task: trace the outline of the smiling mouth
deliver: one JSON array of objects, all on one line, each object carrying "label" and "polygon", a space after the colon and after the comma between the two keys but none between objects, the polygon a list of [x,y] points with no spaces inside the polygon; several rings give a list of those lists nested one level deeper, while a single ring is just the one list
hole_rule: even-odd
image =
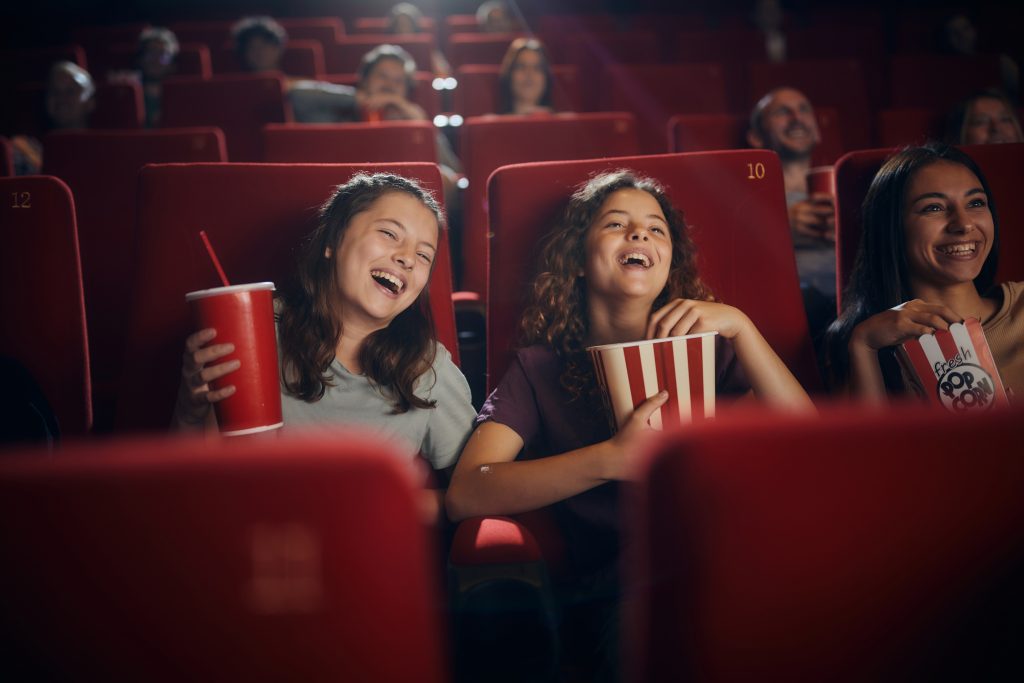
[{"label": "smiling mouth", "polygon": [[619,261],[620,265],[629,266],[639,266],[645,269],[649,268],[653,265],[651,260],[646,254],[639,252],[630,252],[620,256]]},{"label": "smiling mouth", "polygon": [[936,251],[945,256],[954,257],[969,257],[973,256],[977,253],[979,242],[968,242],[966,243],[961,243],[937,246]]},{"label": "smiling mouth", "polygon": [[373,278],[378,284],[387,289],[393,294],[397,295],[406,287],[402,281],[393,275],[384,271],[375,270],[370,273]]}]

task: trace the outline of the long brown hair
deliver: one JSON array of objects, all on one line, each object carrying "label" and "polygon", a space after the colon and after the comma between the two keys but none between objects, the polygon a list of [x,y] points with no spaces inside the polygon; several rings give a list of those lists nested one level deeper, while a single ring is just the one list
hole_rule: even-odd
[{"label": "long brown hair", "polygon": [[656,199],[667,220],[672,243],[672,255],[668,280],[653,304],[652,311],[676,298],[714,300],[712,292],[701,280],[697,271],[696,250],[681,212],[674,207],[659,182],[626,169],[596,175],[575,190],[559,224],[544,240],[529,303],[520,323],[523,345],[541,344],[551,348],[561,359],[565,368],[559,380],[575,399],[594,396],[596,384],[585,348],[589,330],[586,300],[587,294],[586,281],[582,274],[586,260],[585,247],[586,236],[604,201],[614,192],[625,188],[646,191]]},{"label": "long brown hair", "polygon": [[498,114],[510,114],[514,112],[515,106],[515,98],[512,89],[512,72],[521,54],[526,51],[532,51],[539,54],[545,78],[545,87],[537,104],[546,107],[552,107],[553,76],[546,50],[541,42],[532,38],[519,37],[513,40],[510,44],[503,58],[499,73],[498,94]]},{"label": "long brown hair", "polygon": [[[279,336],[282,352],[282,378],[287,392],[309,403],[322,399],[331,381],[330,367],[343,330],[337,312],[335,275],[338,247],[353,217],[364,211],[384,194],[401,191],[416,198],[435,214],[440,229],[444,229],[444,215],[433,196],[414,181],[397,175],[380,173],[370,175],[359,173],[338,188],[321,208],[319,224],[303,243],[295,278],[282,290],[281,298],[284,304],[278,316]],[[413,393],[416,380],[432,366],[436,352],[436,334],[429,301],[429,280],[414,302],[394,318],[388,326],[369,335],[360,349],[359,361],[367,377],[380,389],[392,395],[395,413],[403,413],[412,408],[432,408],[437,402],[424,400]]]}]

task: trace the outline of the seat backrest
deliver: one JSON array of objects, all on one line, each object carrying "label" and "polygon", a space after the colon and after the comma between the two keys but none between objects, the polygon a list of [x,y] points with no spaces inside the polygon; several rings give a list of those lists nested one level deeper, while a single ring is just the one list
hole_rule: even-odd
[{"label": "seat backrest", "polygon": [[[66,446],[58,458],[39,458],[34,451],[20,451],[0,464],[0,541],[5,549],[0,578],[19,589],[4,591],[0,628],[5,644],[5,669],[18,679],[171,680],[195,677],[205,680],[413,681],[447,681],[436,553],[415,497],[421,493],[394,450],[365,432],[343,431],[311,439],[219,440],[157,438]],[[388,655],[401,642],[401,656]]]},{"label": "seat backrest", "polygon": [[447,43],[445,54],[454,68],[470,64],[493,65],[500,65],[509,46],[512,41],[525,35],[519,31],[512,33],[461,33],[450,36]]},{"label": "seat backrest", "polygon": [[[443,196],[440,172],[435,164],[404,163],[400,164],[177,164],[144,167],[140,175],[137,271],[127,334],[124,370],[118,397],[116,426],[122,430],[163,430],[173,409],[184,341],[191,332],[190,312],[184,297],[187,292],[220,285],[197,233],[205,228],[230,280],[235,283],[273,281],[281,288],[294,272],[294,262],[301,240],[316,226],[318,209],[329,197],[336,186],[348,181],[356,172],[390,172],[416,179],[439,199]],[[444,232],[429,289],[439,339],[459,362],[451,295],[451,267]],[[139,383],[140,373],[145,373],[146,381]]]},{"label": "seat backrest", "polygon": [[15,358],[26,368],[41,388],[57,416],[62,434],[83,435],[92,427],[92,416],[88,345],[74,201],[70,190],[60,179],[44,176],[0,178],[4,201],[0,205],[0,231],[4,245],[0,252],[0,306],[5,322],[0,328],[0,355]]},{"label": "seat backrest", "polygon": [[922,107],[945,110],[981,89],[1001,85],[1000,57],[994,54],[969,56],[937,55],[895,55],[891,57],[889,73],[890,101],[892,107]]},{"label": "seat backrest", "polygon": [[781,63],[753,63],[749,65],[749,101],[751,107],[765,94],[778,87],[786,86],[795,88],[804,93],[815,107],[824,106],[837,110],[842,121],[850,122],[842,132],[843,149],[863,149],[870,144],[872,120],[865,77],[860,63],[852,59],[818,59],[814,60],[792,60]]},{"label": "seat backrest", "polygon": [[340,17],[326,16],[324,17],[301,17],[279,18],[277,20],[287,32],[289,37],[289,43],[293,40],[310,40],[318,42],[322,45],[342,39],[346,34],[345,24]]},{"label": "seat backrest", "polygon": [[585,114],[560,114],[552,116],[513,116],[468,118],[463,125],[461,154],[469,185],[464,195],[463,266],[462,288],[479,293],[486,287],[487,211],[486,206],[488,177],[499,166],[515,163],[630,155],[638,152],[635,117],[626,113],[589,113]]},{"label": "seat backrest", "polygon": [[[391,21],[390,17],[357,17],[352,24],[352,33],[388,33]],[[437,30],[437,21],[432,17],[424,16],[419,19],[421,33],[436,34]]]},{"label": "seat backrest", "polygon": [[672,114],[711,114],[729,111],[722,68],[716,64],[646,64],[612,64],[605,66],[602,93],[602,108],[611,111],[631,111],[637,118],[641,152],[649,154],[664,153],[667,149],[664,131]]},{"label": "seat backrest", "polygon": [[228,157],[231,161],[250,162],[262,160],[262,126],[268,123],[283,123],[292,121],[291,108],[285,97],[285,85],[281,74],[254,74],[250,75],[223,75],[205,79],[182,77],[169,78],[164,81],[162,100],[162,126],[168,128],[198,126],[216,126],[222,130],[226,138]]},{"label": "seat backrest", "polygon": [[491,238],[489,246],[487,306],[488,388],[498,384],[513,354],[526,293],[536,271],[538,247],[544,235],[556,224],[574,188],[596,173],[628,167],[663,183],[674,205],[681,209],[697,246],[699,273],[718,299],[745,312],[808,392],[821,389],[800,293],[783,192],[781,165],[774,152],[747,150],[527,164],[499,168],[491,177],[488,194]]},{"label": "seat backrest", "polygon": [[[96,90],[96,106],[89,118],[90,129],[142,129],[145,113],[141,86],[135,82],[97,83]],[[48,119],[45,101],[46,83],[36,83],[20,86],[13,90],[11,111],[4,114],[13,118],[9,126],[11,133],[41,136],[45,133]]]},{"label": "seat backrest", "polygon": [[[325,62],[321,43],[313,40],[289,40],[282,53],[280,63],[280,71],[288,76],[315,79],[325,73]],[[231,44],[224,43],[218,46],[211,46],[212,69],[215,74],[237,74],[246,72],[239,59],[237,52]]]},{"label": "seat backrest", "polygon": [[14,85],[48,80],[52,65],[58,61],[71,61],[84,69],[89,70],[85,48],[77,44],[66,44],[58,46],[23,49],[4,49],[0,55],[0,81],[5,88]]},{"label": "seat backrest", "polygon": [[235,22],[234,20],[194,20],[171,22],[166,26],[174,32],[180,42],[203,43],[211,48],[231,42],[231,29]]},{"label": "seat backrest", "polygon": [[909,145],[919,145],[929,140],[943,139],[944,131],[944,114],[928,108],[892,108],[878,111],[878,140],[881,146],[887,148]]},{"label": "seat backrest", "polygon": [[65,181],[75,196],[84,288],[89,332],[94,398],[98,428],[109,429],[117,386],[121,375],[125,322],[125,288],[130,286],[134,278],[134,250],[137,214],[136,193],[139,170],[148,163],[226,161],[223,135],[213,127],[192,129],[141,131],[60,131],[44,137],[44,171]]},{"label": "seat backrest", "polygon": [[13,162],[14,152],[12,145],[8,138],[0,136],[0,177],[9,177],[14,175],[14,166]]},{"label": "seat backrest", "polygon": [[[111,71],[126,70],[136,70],[138,47],[134,42],[123,43],[99,46],[88,55],[96,77],[102,79]],[[179,45],[179,51],[174,60],[175,66],[174,71],[175,75],[188,76],[210,77],[212,73],[210,49],[203,43],[184,43]]]},{"label": "seat backrest", "polygon": [[436,130],[432,123],[425,121],[387,121],[378,123],[306,124],[270,124],[264,127],[265,162],[375,163],[400,162],[407,161],[437,163]]},{"label": "seat backrest", "polygon": [[[967,145],[961,147],[979,166],[990,186],[1000,225],[1000,251],[996,282],[1024,280],[1024,232],[1018,227],[1024,223],[1024,202],[1019,189],[1019,173],[1024,164],[1024,143],[1017,144]],[[846,155],[836,164],[837,293],[849,282],[861,236],[861,205],[875,175],[885,159],[893,153],[892,148],[857,151]],[[842,301],[840,296],[838,304],[841,311]]]},{"label": "seat backrest", "polygon": [[[788,417],[765,413],[724,418],[666,435],[655,448],[627,524],[633,543],[625,560],[627,593],[632,596],[623,631],[627,635],[626,680],[951,680],[1022,675],[1018,650],[1008,648],[1024,598],[1018,586],[1024,552],[1024,461],[1018,456],[1021,412],[997,411],[960,418],[910,407],[869,413],[851,407],[811,417]],[[1010,663],[1017,675],[998,668]]]},{"label": "seat backrest", "polygon": [[[454,110],[465,117],[483,115],[497,112],[500,74],[500,65],[469,64],[458,68],[456,72],[458,85],[454,93]],[[580,111],[582,104],[580,86],[577,67],[569,65],[552,65],[552,103],[554,111]]]},{"label": "seat backrest", "polygon": [[356,73],[363,56],[376,46],[384,43],[397,45],[409,52],[419,70],[427,70],[431,68],[434,43],[433,36],[426,34],[408,34],[404,35],[388,34],[378,35],[359,34],[355,35],[347,35],[335,43],[323,45],[327,73]]},{"label": "seat backrest", "polygon": [[631,30],[619,32],[583,33],[565,35],[553,34],[543,35],[542,39],[553,62],[573,64],[578,68],[583,98],[583,111],[600,111],[603,71],[605,66],[611,64],[652,64],[661,62],[663,57],[656,31]]}]

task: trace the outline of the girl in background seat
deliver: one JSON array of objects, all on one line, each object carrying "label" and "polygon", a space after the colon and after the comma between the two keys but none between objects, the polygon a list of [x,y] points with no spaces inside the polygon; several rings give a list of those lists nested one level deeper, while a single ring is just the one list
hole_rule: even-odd
[{"label": "girl in background seat", "polygon": [[499,77],[498,114],[531,114],[552,112],[552,73],[545,49],[538,40],[530,38],[517,38],[511,42],[502,62]]}]

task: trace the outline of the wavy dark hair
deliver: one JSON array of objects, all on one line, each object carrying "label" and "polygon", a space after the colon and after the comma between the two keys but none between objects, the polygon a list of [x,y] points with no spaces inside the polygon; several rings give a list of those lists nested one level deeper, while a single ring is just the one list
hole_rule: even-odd
[{"label": "wavy dark hair", "polygon": [[[413,196],[433,212],[441,231],[445,226],[444,214],[433,195],[414,181],[397,175],[381,173],[371,175],[360,173],[338,188],[321,208],[319,224],[303,243],[295,278],[281,291],[282,306],[278,316],[279,336],[282,352],[282,376],[286,390],[303,401],[316,402],[322,398],[331,382],[330,368],[342,330],[336,311],[336,262],[339,245],[352,219],[385,194],[400,192]],[[360,350],[359,361],[366,375],[377,387],[391,395],[395,413],[403,413],[412,408],[432,408],[436,403],[416,396],[413,391],[416,380],[432,366],[436,352],[436,332],[429,302],[429,282],[412,304],[394,318],[388,326],[369,335]]]},{"label": "wavy dark hair", "polygon": [[400,63],[404,72],[406,88],[406,97],[411,98],[415,90],[416,82],[415,77],[417,66],[411,54],[399,45],[382,44],[375,47],[363,55],[357,70],[357,87],[361,88],[365,87],[366,82],[372,72],[380,62],[386,59],[392,59]]},{"label": "wavy dark hair", "polygon": [[1021,125],[1014,105],[1006,94],[997,88],[990,88],[973,94],[960,102],[951,110],[946,120],[945,141],[949,144],[967,144],[966,135],[971,112],[976,102],[983,99],[989,99],[996,100],[1002,103],[1012,118],[1017,132],[1021,136]]},{"label": "wavy dark hair", "polygon": [[498,91],[498,105],[497,114],[508,114],[513,113],[515,104],[512,88],[512,72],[519,57],[524,51],[532,51],[537,53],[541,56],[545,80],[545,88],[537,105],[552,107],[553,78],[549,59],[542,43],[536,39],[520,37],[511,42],[503,58],[499,74]]},{"label": "wavy dark hair", "polygon": [[[992,288],[997,267],[999,246],[999,229],[996,208],[989,185],[977,164],[966,153],[943,143],[931,142],[923,146],[904,148],[886,161],[873,179],[862,206],[862,234],[850,279],[843,292],[843,311],[826,332],[827,367],[829,379],[836,386],[843,386],[849,377],[848,343],[856,326],[868,318],[915,297],[911,291],[905,234],[905,196],[911,180],[922,168],[941,161],[958,164],[965,167],[977,177],[986,195],[993,222],[993,240],[991,250],[973,284],[982,296]],[[894,352],[888,350],[878,355],[887,389],[894,393],[902,393],[904,389]]]},{"label": "wavy dark hair", "polygon": [[521,339],[524,346],[539,344],[551,347],[563,362],[565,368],[559,380],[575,400],[583,397],[590,401],[596,398],[596,382],[585,350],[589,333],[589,323],[586,304],[587,290],[585,278],[581,274],[585,265],[585,238],[605,200],[617,190],[635,189],[647,192],[656,199],[667,220],[673,248],[668,282],[653,304],[653,310],[676,298],[714,300],[711,290],[699,277],[696,260],[696,249],[682,214],[671,202],[660,182],[627,169],[621,169],[596,175],[576,188],[557,227],[547,235],[542,244],[537,275],[533,284],[529,302],[521,321]]}]

